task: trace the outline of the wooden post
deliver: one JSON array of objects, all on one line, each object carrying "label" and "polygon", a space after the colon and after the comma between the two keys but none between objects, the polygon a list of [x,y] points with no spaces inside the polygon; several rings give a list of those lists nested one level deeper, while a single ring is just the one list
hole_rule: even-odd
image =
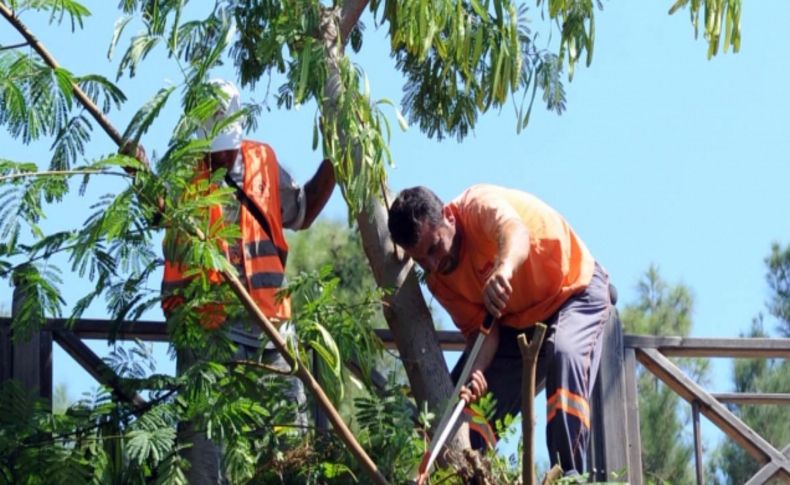
[{"label": "wooden post", "polygon": [[536,372],[536,367],[539,353],[547,327],[541,323],[537,323],[534,330],[532,341],[528,342],[524,334],[518,335],[518,342],[522,358],[522,432],[523,448],[522,471],[522,484],[527,485],[535,485],[534,452],[534,431],[535,423],[534,404]]},{"label": "wooden post", "polygon": [[598,481],[607,481],[612,478],[609,474],[626,472],[631,483],[639,483],[640,477],[631,477],[628,459],[628,439],[626,409],[628,401],[625,388],[625,368],[622,329],[617,311],[615,309],[604,327],[600,367],[592,398],[593,429],[592,434],[592,478]]},{"label": "wooden post", "polygon": [[12,327],[19,316],[22,303],[25,297],[20,281],[15,280],[12,301],[12,317],[9,324],[0,330],[0,364],[2,364],[2,380],[12,379],[17,381],[26,389],[36,395],[51,401],[52,391],[52,332],[41,330],[34,331],[27,341],[15,341]]},{"label": "wooden post", "polygon": [[2,319],[0,322],[0,383],[4,383],[12,378],[13,362],[12,339],[11,327],[12,319]]},{"label": "wooden post", "polygon": [[641,441],[638,399],[638,390],[636,368],[636,360],[634,348],[625,348],[625,369],[627,426],[628,442],[628,464],[627,477],[633,485],[641,485],[642,481]]},{"label": "wooden post", "polygon": [[702,458],[702,449],[700,425],[700,408],[698,399],[692,402],[692,416],[694,443],[695,460],[696,480],[697,485],[704,485],[704,478]]}]

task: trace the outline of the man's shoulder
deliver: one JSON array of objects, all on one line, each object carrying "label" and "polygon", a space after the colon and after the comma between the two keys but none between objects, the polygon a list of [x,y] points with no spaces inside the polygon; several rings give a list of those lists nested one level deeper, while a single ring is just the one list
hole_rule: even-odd
[{"label": "man's shoulder", "polygon": [[485,211],[486,208],[495,207],[506,204],[507,200],[507,194],[510,189],[489,184],[476,184],[466,189],[457,197],[448,204],[457,215],[465,215],[478,214]]},{"label": "man's shoulder", "polygon": [[464,199],[467,200],[473,200],[489,198],[505,198],[513,194],[528,195],[532,195],[525,191],[492,184],[481,183],[473,185],[462,192],[456,200]]}]

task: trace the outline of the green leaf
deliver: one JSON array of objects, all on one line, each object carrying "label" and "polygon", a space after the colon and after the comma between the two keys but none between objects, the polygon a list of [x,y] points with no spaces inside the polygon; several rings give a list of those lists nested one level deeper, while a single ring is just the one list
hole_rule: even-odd
[{"label": "green leaf", "polygon": [[673,15],[678,9],[685,7],[688,3],[689,0],[677,0],[677,1],[670,9],[668,13],[669,15]]},{"label": "green leaf", "polygon": [[140,63],[161,40],[161,37],[156,35],[138,34],[132,38],[131,42],[119,64],[116,79],[120,79],[126,69],[130,78],[135,76],[137,68]]},{"label": "green leaf", "polygon": [[63,97],[66,101],[69,109],[72,107],[73,93],[73,80],[70,72],[65,69],[59,67],[54,69],[54,72],[58,87]]},{"label": "green leaf", "polygon": [[318,331],[320,340],[314,340],[309,342],[310,347],[317,351],[323,360],[338,379],[341,377],[341,363],[340,354],[336,344],[330,333],[320,324],[314,322],[310,327]]},{"label": "green leaf", "polygon": [[107,54],[107,59],[111,60],[118,42],[125,28],[128,24],[133,18],[132,16],[128,15],[120,18],[114,23],[113,33]]},{"label": "green leaf", "polygon": [[329,463],[325,462],[321,464],[321,470],[323,476],[329,479],[338,478],[343,475],[347,474],[351,475],[352,479],[356,482],[356,478],[351,469],[347,466],[343,464],[339,463]]},{"label": "green leaf", "polygon": [[120,89],[105,77],[93,74],[74,78],[77,84],[95,104],[101,107],[103,113],[108,114],[113,105],[117,109],[121,108],[122,103],[126,101],[126,96]]},{"label": "green leaf", "polygon": [[311,42],[305,42],[304,46],[301,52],[301,55],[299,59],[300,67],[300,74],[295,97],[296,104],[303,104],[305,93],[307,89],[308,77],[310,72],[311,62]]},{"label": "green leaf", "polygon": [[409,127],[408,123],[399,109],[396,109],[395,112],[399,125],[402,131],[407,131]]},{"label": "green leaf", "polygon": [[132,140],[135,144],[139,143],[141,137],[150,127],[166,104],[170,96],[175,89],[175,85],[170,87],[163,88],[158,91],[155,96],[148,101],[133,117],[123,135],[123,140]]},{"label": "green leaf", "polygon": [[312,150],[315,150],[314,151],[318,148],[319,140],[319,120],[317,116],[314,122],[313,127],[312,146]]},{"label": "green leaf", "polygon": [[479,0],[471,0],[471,5],[474,11],[481,19],[485,23],[487,23],[489,19],[487,10],[480,5]]}]

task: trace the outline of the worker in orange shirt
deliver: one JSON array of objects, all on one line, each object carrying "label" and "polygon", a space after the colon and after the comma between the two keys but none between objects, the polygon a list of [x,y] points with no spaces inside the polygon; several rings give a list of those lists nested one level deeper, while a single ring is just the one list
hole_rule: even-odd
[{"label": "worker in orange shirt", "polygon": [[[568,477],[585,472],[590,426],[590,397],[599,365],[603,328],[613,310],[608,274],[593,258],[584,244],[560,214],[539,199],[525,192],[491,185],[475,185],[446,205],[428,188],[418,187],[402,190],[389,210],[389,229],[393,240],[427,272],[427,286],[471,343],[488,311],[499,320],[485,341],[473,368],[473,386],[463,392],[475,399],[489,389],[497,401],[494,420],[519,413],[521,405],[521,357],[516,337],[523,332],[530,338],[535,324],[542,321],[548,328],[539,356],[537,372],[538,390],[545,385],[547,393],[547,444],[552,465],[559,463]],[[483,448],[487,440],[473,430],[471,437],[473,448]],[[453,373],[456,380],[465,359],[466,352]]]}]

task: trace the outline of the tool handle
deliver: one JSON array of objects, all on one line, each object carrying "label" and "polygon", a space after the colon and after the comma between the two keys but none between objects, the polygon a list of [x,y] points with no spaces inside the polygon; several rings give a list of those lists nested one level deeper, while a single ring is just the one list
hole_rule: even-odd
[{"label": "tool handle", "polygon": [[452,413],[446,425],[432,442],[430,447],[425,453],[418,469],[417,480],[419,484],[425,483],[430,471],[431,467],[438,456],[444,444],[449,437],[464,409],[467,403],[464,399],[459,399],[453,408]]},{"label": "tool handle", "polygon": [[494,316],[487,311],[479,331],[484,335],[488,335],[493,327],[494,321]]}]

